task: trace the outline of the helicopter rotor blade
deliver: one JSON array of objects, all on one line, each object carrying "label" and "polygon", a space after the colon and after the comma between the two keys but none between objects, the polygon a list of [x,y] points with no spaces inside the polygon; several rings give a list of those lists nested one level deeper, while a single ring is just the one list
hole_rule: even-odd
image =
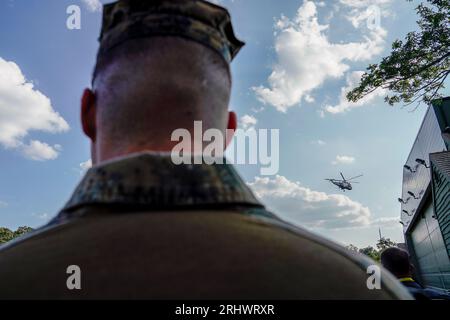
[{"label": "helicopter rotor blade", "polygon": [[341,171],[340,174],[344,181],[346,181],[345,177],[343,175]]},{"label": "helicopter rotor blade", "polygon": [[347,180],[349,181],[363,176],[363,174],[356,176],[349,179]]}]

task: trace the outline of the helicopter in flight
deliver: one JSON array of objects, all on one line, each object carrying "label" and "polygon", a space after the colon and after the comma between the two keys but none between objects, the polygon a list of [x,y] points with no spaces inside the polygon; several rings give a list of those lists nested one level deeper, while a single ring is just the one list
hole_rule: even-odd
[{"label": "helicopter in flight", "polygon": [[341,190],[345,192],[345,190],[352,190],[352,183],[360,183],[352,180],[363,176],[362,174],[351,178],[350,179],[346,179],[342,173],[341,171],[340,174],[342,178],[342,180],[336,179],[324,179],[328,181],[340,188]]}]

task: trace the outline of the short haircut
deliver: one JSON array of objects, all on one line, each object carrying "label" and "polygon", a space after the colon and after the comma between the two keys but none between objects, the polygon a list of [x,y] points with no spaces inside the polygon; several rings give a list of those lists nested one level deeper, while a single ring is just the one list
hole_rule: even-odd
[{"label": "short haircut", "polygon": [[96,93],[98,110],[98,123],[105,138],[124,144],[137,143],[146,144],[150,136],[157,142],[171,137],[166,133],[177,128],[187,128],[197,120],[203,121],[205,130],[211,128],[226,129],[228,118],[228,106],[231,90],[231,78],[228,64],[219,53],[199,43],[179,37],[152,37],[144,39],[130,40],[112,50],[107,56],[100,59],[97,63],[93,88]]},{"label": "short haircut", "polygon": [[[156,36],[143,39],[130,40],[112,49],[109,54],[100,57],[99,56],[93,73],[92,82],[93,84],[97,76],[107,69],[108,66],[114,62],[123,58],[131,58],[148,54],[152,52],[163,51],[174,44],[172,43],[183,42],[190,43],[193,41],[178,37],[161,37]],[[210,67],[214,67],[219,71],[225,71],[227,74],[229,79],[231,80],[230,66],[219,54],[210,48],[204,47],[205,50],[202,50],[202,56],[204,63]]]},{"label": "short haircut", "polygon": [[383,266],[393,274],[398,277],[406,276],[410,274],[410,260],[408,252],[402,249],[396,247],[392,247],[384,250],[381,254],[381,262]]}]

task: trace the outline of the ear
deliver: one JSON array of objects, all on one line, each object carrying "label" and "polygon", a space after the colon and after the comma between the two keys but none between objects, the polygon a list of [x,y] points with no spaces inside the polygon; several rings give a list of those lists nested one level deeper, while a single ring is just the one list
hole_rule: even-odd
[{"label": "ear", "polygon": [[93,143],[96,139],[96,97],[93,91],[89,89],[85,89],[82,96],[81,105],[81,121],[83,130],[86,135],[90,138]]},{"label": "ear", "polygon": [[227,129],[235,131],[237,128],[237,116],[235,112],[231,111],[229,113],[229,117]]},{"label": "ear", "polygon": [[229,117],[228,122],[226,136],[226,147],[228,146],[232,139],[234,135],[234,133],[237,128],[237,116],[235,112],[231,111],[229,113]]}]

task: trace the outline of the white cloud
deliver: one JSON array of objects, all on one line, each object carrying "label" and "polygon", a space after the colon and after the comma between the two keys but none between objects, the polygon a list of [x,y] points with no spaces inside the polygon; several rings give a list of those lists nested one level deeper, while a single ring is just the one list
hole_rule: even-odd
[{"label": "white cloud", "polygon": [[253,183],[248,184],[254,191],[257,196],[272,210],[284,218],[290,221],[308,228],[317,228],[334,229],[354,227],[363,227],[370,226],[371,222],[371,212],[368,208],[344,195],[334,194],[328,194],[323,192],[315,191],[303,186],[298,182],[292,182],[282,176],[277,176],[273,179],[256,177]]},{"label": "white cloud", "polygon": [[89,159],[87,161],[80,163],[79,168],[80,166],[81,171],[83,172],[91,168],[92,166],[92,161],[93,160]]},{"label": "white cloud", "polygon": [[349,102],[346,97],[347,93],[348,93],[359,84],[361,77],[364,73],[363,71],[355,71],[347,75],[347,79],[346,86],[343,87],[342,86],[338,104],[334,106],[330,105],[325,106],[324,110],[329,113],[334,114],[343,113],[348,111],[352,109],[360,107],[372,101],[376,98],[385,96],[388,90],[380,88],[374,91],[364,97],[355,103],[353,102]]},{"label": "white cloud", "polygon": [[372,226],[375,226],[383,228],[397,228],[402,229],[400,222],[399,224],[400,219],[397,217],[381,217],[383,218],[374,219],[371,223]]},{"label": "white cloud", "polygon": [[344,5],[353,8],[364,9],[372,5],[376,5],[380,6],[381,5],[388,4],[393,1],[391,0],[340,0],[339,2]]},{"label": "white cloud", "polygon": [[362,228],[378,226],[383,227],[391,227],[399,225],[398,218],[392,217],[386,217],[374,219],[369,208],[356,201],[352,200],[347,196],[339,194],[328,194],[324,192],[315,191],[302,185],[300,182],[292,182],[285,177],[277,175],[274,179],[267,178],[255,177],[254,182],[248,184],[256,194],[267,207],[282,218],[301,226],[311,229],[329,229]]},{"label": "white cloud", "polygon": [[21,150],[26,157],[32,160],[39,161],[53,160],[57,158],[61,149],[60,145],[51,146],[46,143],[41,142],[36,140],[32,140],[29,144],[21,146]]},{"label": "white cloud", "polygon": [[377,19],[381,24],[381,17],[387,17],[392,15],[389,6],[392,0],[340,0],[340,3],[350,9],[350,11],[346,17],[352,24],[356,28],[360,27],[361,22],[366,22],[370,24],[376,22]]},{"label": "white cloud", "polygon": [[260,112],[264,111],[265,108],[262,106],[258,108],[254,107],[251,108],[251,111],[256,114],[256,113],[260,113]]},{"label": "white cloud", "polygon": [[305,97],[305,101],[309,103],[311,103],[315,102],[315,98],[312,96],[308,94],[306,94]]},{"label": "white cloud", "polygon": [[0,201],[0,208],[4,208],[8,206],[8,203],[4,202],[5,201]]},{"label": "white cloud", "polygon": [[38,219],[43,220],[48,220],[49,218],[49,214],[45,213],[41,213],[43,214],[32,214],[32,216]]},{"label": "white cloud", "polygon": [[319,146],[323,146],[326,145],[326,142],[322,140],[318,139],[319,140],[315,140],[311,141],[311,144]]},{"label": "white cloud", "polygon": [[249,115],[246,114],[240,118],[240,125],[243,130],[246,130],[253,129],[257,123],[257,119],[253,116]]},{"label": "white cloud", "polygon": [[86,6],[89,11],[93,12],[97,12],[101,11],[102,7],[103,7],[102,3],[98,0],[82,0],[83,2]]},{"label": "white cloud", "polygon": [[361,42],[335,43],[330,42],[325,32],[330,25],[321,25],[318,21],[316,5],[310,1],[305,1],[298,10],[296,15],[292,20],[283,15],[275,24],[275,49],[277,56],[277,62],[274,66],[271,74],[268,79],[268,87],[261,86],[253,88],[259,100],[274,107],[281,112],[285,112],[291,107],[300,103],[303,98],[307,98],[312,91],[320,86],[328,79],[335,79],[343,77],[350,67],[347,62],[367,61],[382,52],[386,31],[380,27],[370,30],[363,29],[365,33]]},{"label": "white cloud", "polygon": [[333,165],[344,164],[352,164],[357,160],[353,157],[344,155],[337,155],[335,159],[332,163]]},{"label": "white cloud", "polygon": [[33,141],[27,144],[24,142],[24,138],[28,135],[30,131],[42,131],[52,133],[64,132],[68,130],[69,126],[65,120],[53,109],[50,99],[39,91],[34,89],[34,85],[26,80],[18,65],[0,58],[0,145],[6,148],[13,148],[20,149],[26,154],[31,154],[38,149],[42,150],[46,149],[47,157],[52,158],[50,148],[46,148],[44,143]]},{"label": "white cloud", "polygon": [[324,1],[319,1],[315,3],[317,4],[316,5],[320,7],[325,7],[326,5]]}]

